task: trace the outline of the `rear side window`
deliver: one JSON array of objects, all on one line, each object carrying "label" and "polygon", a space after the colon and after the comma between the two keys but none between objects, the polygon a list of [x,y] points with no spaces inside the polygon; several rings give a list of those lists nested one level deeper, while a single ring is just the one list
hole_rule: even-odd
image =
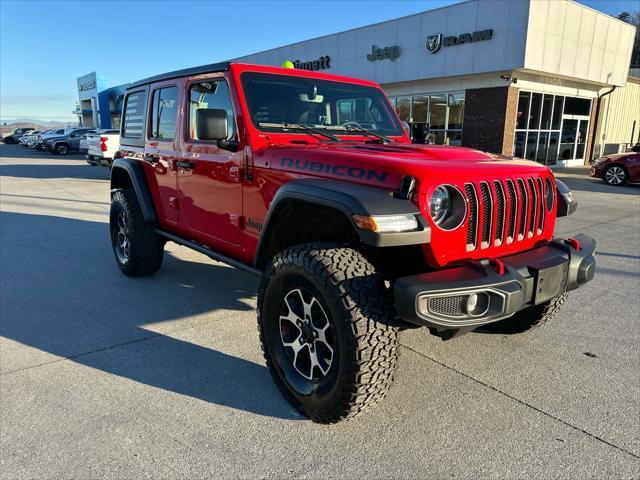
[{"label": "rear side window", "polygon": [[235,119],[227,83],[223,80],[193,84],[190,88],[190,99],[189,116],[188,120],[189,124],[189,140],[197,140],[196,117],[197,110],[201,108],[208,109],[221,109],[226,110],[227,116],[228,138],[231,139],[235,137]]},{"label": "rear side window", "polygon": [[146,92],[140,91],[128,95],[126,100],[123,117],[124,119],[122,130],[122,137],[130,139],[143,139],[144,123],[144,113],[146,102]]},{"label": "rear side window", "polygon": [[153,111],[151,119],[151,133],[149,137],[159,139],[174,139],[176,130],[176,121],[178,109],[178,91],[177,87],[169,87],[155,90],[153,94]]}]

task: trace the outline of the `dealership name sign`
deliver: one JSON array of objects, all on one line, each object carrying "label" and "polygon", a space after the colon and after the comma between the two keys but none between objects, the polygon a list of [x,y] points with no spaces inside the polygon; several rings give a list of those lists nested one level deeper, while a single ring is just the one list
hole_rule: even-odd
[{"label": "dealership name sign", "polygon": [[443,45],[445,47],[460,45],[480,41],[489,40],[492,38],[493,32],[492,28],[480,31],[476,31],[472,33],[464,33],[457,36],[449,36],[443,37],[442,33],[428,35],[426,39],[426,49],[431,53],[435,53],[439,51]]},{"label": "dealership name sign", "polygon": [[322,70],[330,68],[330,56],[325,55],[318,58],[320,59],[309,61],[303,61],[297,60],[293,61],[287,60],[282,63],[282,66],[286,68],[292,68],[308,70],[312,71],[317,70]]}]

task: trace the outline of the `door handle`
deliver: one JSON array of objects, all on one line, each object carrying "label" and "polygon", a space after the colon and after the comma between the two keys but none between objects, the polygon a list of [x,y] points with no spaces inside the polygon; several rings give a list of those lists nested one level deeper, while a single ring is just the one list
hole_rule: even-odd
[{"label": "door handle", "polygon": [[155,154],[150,154],[148,153],[144,155],[144,159],[148,162],[152,164],[154,164],[158,162],[159,160],[159,156]]},{"label": "door handle", "polygon": [[195,169],[195,162],[183,161],[177,161],[176,164],[178,168],[189,169]]}]

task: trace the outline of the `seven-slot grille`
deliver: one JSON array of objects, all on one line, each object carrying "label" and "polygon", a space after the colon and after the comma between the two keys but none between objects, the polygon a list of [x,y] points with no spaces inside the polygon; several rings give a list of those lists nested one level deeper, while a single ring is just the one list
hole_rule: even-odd
[{"label": "seven-slot grille", "polygon": [[524,178],[484,181],[473,183],[466,183],[464,187],[469,207],[467,242],[467,251],[482,249],[532,238],[543,233],[545,214],[544,189],[545,184],[541,178],[535,177]]}]

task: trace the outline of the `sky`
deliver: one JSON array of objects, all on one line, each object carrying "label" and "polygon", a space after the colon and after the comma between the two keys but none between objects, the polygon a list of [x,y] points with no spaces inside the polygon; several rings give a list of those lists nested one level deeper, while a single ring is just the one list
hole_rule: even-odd
[{"label": "sky", "polygon": [[[229,1],[151,1],[92,1],[88,0],[62,1],[51,0],[39,1],[0,0],[0,120],[7,121],[18,118],[69,121],[77,119],[72,113],[77,101],[76,78],[93,70],[110,85],[118,85],[167,71],[225,60],[260,51],[452,4],[460,0],[421,0]],[[612,15],[639,9],[640,0],[578,0],[583,4]]]}]

